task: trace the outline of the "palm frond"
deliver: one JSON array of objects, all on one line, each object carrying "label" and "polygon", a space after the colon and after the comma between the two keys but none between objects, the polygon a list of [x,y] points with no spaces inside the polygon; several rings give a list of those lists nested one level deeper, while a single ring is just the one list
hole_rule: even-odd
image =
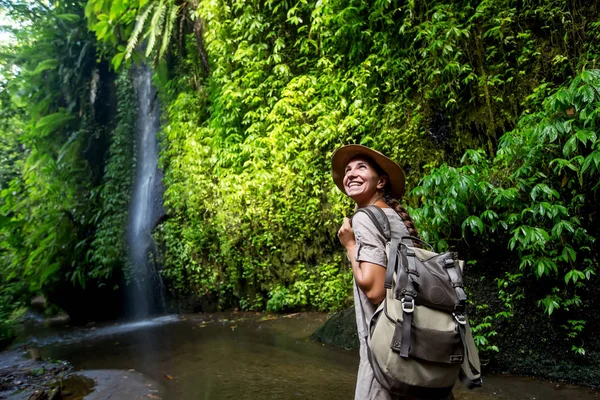
[{"label": "palm frond", "polygon": [[164,57],[171,39],[173,30],[175,23],[180,7],[176,5],[172,0],[170,3],[171,10],[167,15],[167,17],[162,37],[162,42],[159,54],[159,58]]},{"label": "palm frond", "polygon": [[146,58],[151,54],[155,44],[157,38],[162,30],[162,26],[164,19],[165,13],[167,9],[165,2],[161,0],[156,9],[152,18],[148,32],[146,35],[148,37],[148,41],[146,49]]},{"label": "palm frond", "polygon": [[130,57],[138,42],[139,37],[143,29],[146,20],[153,8],[155,8],[156,3],[150,3],[143,13],[139,15],[137,19],[136,24],[128,41],[126,48],[125,55],[125,59],[128,59]]}]

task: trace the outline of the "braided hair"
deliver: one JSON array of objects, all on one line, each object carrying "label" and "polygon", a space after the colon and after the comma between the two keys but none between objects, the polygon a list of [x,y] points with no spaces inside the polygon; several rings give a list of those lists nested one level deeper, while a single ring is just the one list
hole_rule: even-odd
[{"label": "braided hair", "polygon": [[414,222],[410,216],[407,210],[400,204],[398,200],[394,199],[388,191],[383,198],[384,202],[397,213],[403,222],[408,231],[409,235],[414,237],[419,238],[419,234]]}]

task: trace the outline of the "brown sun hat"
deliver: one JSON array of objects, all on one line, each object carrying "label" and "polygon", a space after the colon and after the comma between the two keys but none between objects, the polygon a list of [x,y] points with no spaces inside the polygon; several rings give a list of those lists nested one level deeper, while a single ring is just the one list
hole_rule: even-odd
[{"label": "brown sun hat", "polygon": [[405,174],[401,167],[393,161],[381,153],[362,145],[352,144],[338,148],[334,153],[332,157],[332,176],[335,183],[342,192],[346,193],[343,184],[343,180],[345,173],[345,169],[349,161],[356,156],[362,155],[366,156],[375,162],[389,177],[390,193],[395,199],[399,199],[403,196],[405,188]]}]

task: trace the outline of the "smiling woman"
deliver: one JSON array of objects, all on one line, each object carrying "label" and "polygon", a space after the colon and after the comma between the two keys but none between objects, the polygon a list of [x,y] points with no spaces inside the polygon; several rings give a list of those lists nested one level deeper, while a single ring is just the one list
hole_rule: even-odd
[{"label": "smiling woman", "polygon": [[[387,258],[385,251],[387,241],[365,213],[358,213],[351,219],[345,218],[342,226],[338,232],[338,236],[346,251],[351,264],[354,277],[354,297],[358,334],[360,342],[360,360],[355,397],[356,400],[387,399],[401,398],[390,393],[376,380],[368,358],[365,328],[369,323],[378,305],[385,297],[385,290],[384,286]],[[356,209],[374,205],[382,209],[389,221],[392,236],[401,237],[418,235],[411,218],[398,201],[404,193],[405,177],[403,170],[393,161],[375,150],[359,145],[348,145],[338,149],[334,154],[332,160],[332,176],[339,189],[356,203]]]},{"label": "smiling woman", "polygon": [[348,163],[345,169],[343,183],[346,194],[354,200],[359,208],[369,205],[373,202],[373,194],[381,191],[388,181],[388,176],[378,173],[365,158],[358,156]]}]

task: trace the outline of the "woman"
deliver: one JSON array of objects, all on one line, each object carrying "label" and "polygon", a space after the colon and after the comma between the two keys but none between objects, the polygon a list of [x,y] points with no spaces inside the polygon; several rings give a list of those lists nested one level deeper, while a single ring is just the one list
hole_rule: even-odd
[{"label": "woman", "polygon": [[[374,377],[367,355],[364,327],[368,325],[377,306],[385,297],[384,284],[387,260],[385,251],[386,240],[365,213],[359,213],[351,220],[346,217],[338,233],[339,240],[345,248],[352,267],[354,278],[354,297],[358,334],[360,342],[360,362],[355,396],[355,400],[392,399],[397,398],[380,385]],[[389,219],[392,236],[419,236],[414,224],[407,211],[397,201],[404,195],[405,177],[403,170],[394,162],[379,152],[360,145],[348,145],[337,149],[332,158],[332,173],[334,181],[340,190],[351,198],[358,208],[375,205],[381,208]]]}]

